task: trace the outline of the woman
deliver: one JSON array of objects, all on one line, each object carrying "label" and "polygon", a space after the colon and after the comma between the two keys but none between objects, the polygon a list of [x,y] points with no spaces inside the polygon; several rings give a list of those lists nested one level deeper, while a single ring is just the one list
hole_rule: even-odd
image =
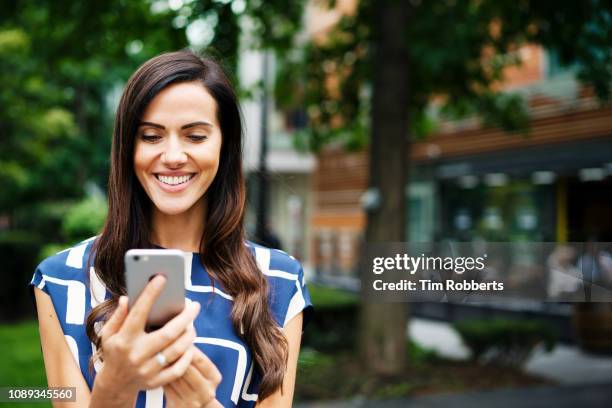
[{"label": "woman", "polygon": [[[109,213],[101,234],[44,260],[37,268],[30,286],[34,289],[47,378],[50,386],[76,386],[78,406],[161,406],[164,399],[168,406],[291,407],[301,333],[312,307],[299,262],[283,252],[258,246],[244,240],[245,191],[241,157],[242,130],[240,114],[234,91],[219,64],[208,58],[200,58],[188,50],[160,55],[144,63],[128,81],[117,110],[108,187]],[[186,278],[187,301],[185,310],[161,328],[147,334],[144,319],[164,283],[164,277],[155,277],[128,312],[122,258],[130,248],[177,248],[186,251],[190,273]]]}]

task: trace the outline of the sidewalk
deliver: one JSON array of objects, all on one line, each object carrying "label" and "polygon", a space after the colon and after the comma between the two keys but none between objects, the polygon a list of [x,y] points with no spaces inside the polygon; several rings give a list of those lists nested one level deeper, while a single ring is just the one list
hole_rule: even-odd
[{"label": "sidewalk", "polygon": [[[516,389],[505,389],[457,394],[444,394],[385,401],[366,401],[362,399],[297,404],[295,408],[397,408],[401,407],[418,408],[470,408],[474,407],[517,408],[546,408],[550,407],[561,408],[600,408],[612,406],[612,356],[592,356],[573,346],[559,345],[549,354],[542,350],[536,351],[525,367],[527,372],[558,382],[561,386],[550,386]],[[434,350],[446,357],[456,359],[467,359],[470,353],[462,343],[459,337],[448,323],[416,318],[412,318],[407,329],[412,339],[423,346]]]},{"label": "sidewalk", "polygon": [[520,389],[506,389],[493,391],[438,395],[410,398],[400,400],[370,401],[361,400],[296,404],[295,408],[438,408],[547,408],[551,407],[558,408],[601,408],[610,407],[612,399],[612,386],[608,384],[600,384],[598,385],[584,385],[557,387],[543,387]]},{"label": "sidewalk", "polygon": [[[577,385],[607,383],[612,384],[612,356],[596,356],[585,353],[576,346],[559,345],[549,354],[543,350],[536,351],[526,365],[526,372],[550,379],[564,385]],[[448,323],[422,319],[414,318],[410,321],[408,330],[411,337],[418,343],[424,346],[435,350],[442,355],[450,358],[463,359],[469,357],[469,351],[462,343],[460,338]]]}]

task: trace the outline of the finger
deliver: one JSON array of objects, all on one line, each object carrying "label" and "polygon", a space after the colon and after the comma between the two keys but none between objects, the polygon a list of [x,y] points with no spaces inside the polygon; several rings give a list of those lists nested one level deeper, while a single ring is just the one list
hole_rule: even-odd
[{"label": "finger", "polygon": [[146,320],[153,304],[162,291],[166,281],[166,278],[162,275],[157,275],[147,284],[130,311],[124,323],[125,330],[131,333],[136,333],[144,330],[146,324]]},{"label": "finger", "polygon": [[172,383],[168,383],[163,387],[164,393],[166,397],[166,408],[172,408],[181,406],[182,400],[180,395],[172,385]]},{"label": "finger", "polygon": [[216,366],[195,344],[192,348],[194,349],[193,364],[203,375],[207,379],[212,382],[215,386],[219,384],[222,380],[222,376]]},{"label": "finger", "polygon": [[[160,352],[164,355],[164,356],[169,364],[171,364],[178,360],[191,346],[195,337],[195,329],[191,326],[184,330],[180,337]],[[158,351],[150,352],[152,346],[145,340],[146,346],[139,347],[143,354],[136,357],[136,360],[141,361],[146,360],[147,367],[145,368],[146,372],[153,372],[160,371],[162,368],[154,357],[157,352]]]},{"label": "finger", "polygon": [[164,369],[155,376],[149,384],[148,388],[156,388],[158,387],[174,381],[179,378],[183,376],[187,368],[191,363],[193,356],[193,348],[189,347],[186,351],[176,362],[167,368]]},{"label": "finger", "polygon": [[191,326],[193,321],[199,312],[200,308],[200,304],[197,302],[191,302],[186,305],[182,312],[166,323],[163,327],[148,334],[147,346],[143,351],[148,357],[167,347],[172,343],[184,332],[186,327]]},{"label": "finger", "polygon": [[[194,390],[188,383],[185,378],[185,375],[173,382],[169,383],[173,388],[180,396],[182,400],[190,401],[194,400],[195,394]],[[186,373],[191,369],[196,370],[190,365],[187,369]]]},{"label": "finger", "polygon": [[224,408],[223,405],[217,400],[215,399],[213,400],[204,406],[204,408]]},{"label": "finger", "polygon": [[168,346],[162,351],[163,354],[170,363],[173,363],[180,358],[189,347],[191,347],[196,336],[195,328],[193,326],[189,326],[178,339]]},{"label": "finger", "polygon": [[194,394],[203,405],[207,404],[215,398],[217,385],[205,377],[192,363],[188,368],[182,378],[188,385],[192,389]]},{"label": "finger", "polygon": [[193,359],[192,364],[188,367],[186,371],[182,378],[189,388],[196,392],[204,386],[206,381],[202,374],[193,364]]},{"label": "finger", "polygon": [[113,313],[106,323],[103,326],[100,335],[103,340],[114,334],[119,330],[123,323],[127,314],[127,297],[123,296],[119,296],[118,303]]}]

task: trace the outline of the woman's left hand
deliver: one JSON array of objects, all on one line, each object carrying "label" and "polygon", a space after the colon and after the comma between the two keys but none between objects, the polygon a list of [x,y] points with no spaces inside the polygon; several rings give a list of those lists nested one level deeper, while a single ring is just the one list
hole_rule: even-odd
[{"label": "woman's left hand", "polygon": [[191,364],[188,368],[183,376],[172,382],[164,385],[164,391],[167,401],[167,407],[187,407],[210,408],[222,408],[222,406],[216,399],[216,390],[221,381],[222,377],[215,365],[197,346],[192,345],[194,353]]}]

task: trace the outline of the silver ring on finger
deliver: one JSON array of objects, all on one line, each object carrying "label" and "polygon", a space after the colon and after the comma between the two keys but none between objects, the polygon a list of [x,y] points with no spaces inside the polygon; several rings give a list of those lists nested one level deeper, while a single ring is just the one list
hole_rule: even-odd
[{"label": "silver ring on finger", "polygon": [[165,356],[162,352],[158,352],[155,357],[156,360],[161,367],[165,367],[167,364],[167,360]]}]

